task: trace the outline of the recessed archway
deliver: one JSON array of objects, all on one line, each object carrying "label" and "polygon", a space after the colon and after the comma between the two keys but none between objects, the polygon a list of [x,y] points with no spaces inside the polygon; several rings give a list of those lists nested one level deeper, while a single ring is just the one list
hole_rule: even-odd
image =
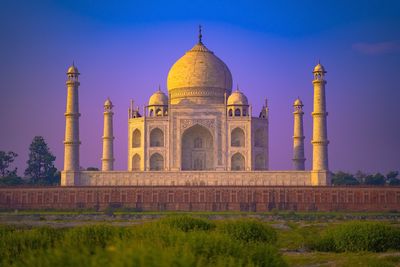
[{"label": "recessed archway", "polygon": [[133,132],[132,137],[132,147],[137,148],[135,147],[140,147],[141,145],[141,132],[137,129],[136,128]]},{"label": "recessed archway", "polygon": [[141,159],[139,155],[137,154],[135,154],[132,158],[132,171],[139,171],[140,169],[140,163]]},{"label": "recessed archway", "polygon": [[244,147],[245,145],[245,135],[244,131],[240,128],[235,128],[231,133],[231,146],[234,147]]},{"label": "recessed archway", "polygon": [[254,139],[255,147],[264,147],[264,138],[265,140],[264,134],[264,130],[262,128],[258,128],[258,130],[257,128],[255,132]]},{"label": "recessed archway", "polygon": [[164,145],[164,134],[162,130],[158,128],[154,128],[156,129],[151,130],[150,135],[150,147],[163,147]]},{"label": "recessed archway", "polygon": [[240,153],[236,153],[232,156],[231,161],[231,170],[234,171],[241,171],[245,170],[245,160],[244,156]]},{"label": "recessed archway", "polygon": [[264,154],[263,154],[260,153],[255,156],[255,170],[265,170],[265,158]]},{"label": "recessed archway", "polygon": [[197,124],[193,126],[188,129],[182,134],[181,157],[181,170],[215,170],[214,157],[213,136],[209,130],[203,126]]},{"label": "recessed archway", "polygon": [[155,153],[151,155],[150,160],[150,170],[153,171],[162,171],[164,168],[164,160],[163,156],[158,153]]}]

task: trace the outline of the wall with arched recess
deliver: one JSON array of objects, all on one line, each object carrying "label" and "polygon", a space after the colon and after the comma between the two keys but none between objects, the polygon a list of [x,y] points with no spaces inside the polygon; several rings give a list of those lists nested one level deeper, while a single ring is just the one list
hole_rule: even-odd
[{"label": "wall with arched recess", "polygon": [[181,150],[182,148],[181,159],[182,164],[181,166],[182,170],[212,170],[215,168],[214,157],[214,139],[209,129],[203,126],[197,124],[187,129],[182,135],[182,141]]},{"label": "wall with arched recess", "polygon": [[164,135],[163,131],[159,128],[155,128],[151,130],[150,135],[150,147],[164,147]]},{"label": "wall with arched recess", "polygon": [[132,171],[138,171],[140,170],[141,162],[141,158],[139,154],[135,154],[132,158]]},{"label": "wall with arched recess", "polygon": [[132,134],[132,147],[136,148],[141,146],[141,131],[139,129],[135,129]]},{"label": "wall with arched recess", "polygon": [[244,147],[245,145],[245,133],[242,128],[238,127],[234,129],[233,129],[231,133],[231,146],[234,147]]},{"label": "wall with arched recess", "polygon": [[158,153],[153,153],[150,157],[150,171],[163,171],[164,169],[164,159],[162,155]]}]

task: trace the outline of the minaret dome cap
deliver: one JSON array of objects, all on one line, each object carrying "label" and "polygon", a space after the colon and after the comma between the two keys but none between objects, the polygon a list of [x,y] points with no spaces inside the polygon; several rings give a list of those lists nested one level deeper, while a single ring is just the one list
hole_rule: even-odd
[{"label": "minaret dome cap", "polygon": [[293,106],[303,106],[303,104],[301,100],[299,99],[301,98],[297,98],[294,102]]},{"label": "minaret dome cap", "polygon": [[325,69],[321,63],[318,63],[314,68],[313,72],[316,73],[314,72],[319,72],[326,73]]},{"label": "minaret dome cap", "polygon": [[105,107],[109,106],[107,107],[113,107],[113,105],[110,99],[108,98],[107,98],[104,104]]},{"label": "minaret dome cap", "polygon": [[78,68],[73,64],[73,65],[68,68],[67,74],[79,74]]}]

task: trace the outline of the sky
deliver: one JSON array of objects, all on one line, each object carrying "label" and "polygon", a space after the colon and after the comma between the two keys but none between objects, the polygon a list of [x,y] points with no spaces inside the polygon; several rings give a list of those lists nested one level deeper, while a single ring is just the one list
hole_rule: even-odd
[{"label": "sky", "polygon": [[40,0],[36,1],[2,0],[0,12],[0,150],[13,151],[19,155],[15,163],[21,175],[26,167],[29,145],[35,135],[44,137],[56,159],[56,167],[62,170],[66,95],[66,70],[74,61],[81,74],[79,91],[80,111],[81,167],[101,167],[103,116],[103,103],[108,96],[114,103],[115,169],[127,170],[127,111],[130,99],[142,108],[159,85],[166,92],[166,79],[171,65],[197,42],[198,24],[203,25],[203,43],[227,64],[232,73],[234,86],[239,85],[253,107],[253,115],[257,116],[263,104],[263,98],[268,97],[270,112],[270,170],[292,169],[293,101],[299,96],[304,104],[304,117],[306,168],[311,169],[312,102],[313,98],[312,71],[319,59],[328,72],[326,89],[328,118],[329,162],[331,171],[362,171],[372,173],[400,170],[400,120],[398,104],[400,100],[400,1],[285,1],[111,1],[95,0],[65,1]]}]

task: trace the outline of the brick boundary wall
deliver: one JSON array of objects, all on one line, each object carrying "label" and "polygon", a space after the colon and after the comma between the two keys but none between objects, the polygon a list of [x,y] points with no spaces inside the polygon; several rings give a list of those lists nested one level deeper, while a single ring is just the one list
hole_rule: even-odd
[{"label": "brick boundary wall", "polygon": [[306,186],[297,187],[293,186],[153,186],[75,187],[0,187],[0,210],[26,209],[75,210],[84,209],[103,210],[108,207],[133,209],[139,211],[252,211],[261,212],[275,209],[282,210],[305,211],[400,211],[400,187],[336,187],[322,186],[318,187]]}]

